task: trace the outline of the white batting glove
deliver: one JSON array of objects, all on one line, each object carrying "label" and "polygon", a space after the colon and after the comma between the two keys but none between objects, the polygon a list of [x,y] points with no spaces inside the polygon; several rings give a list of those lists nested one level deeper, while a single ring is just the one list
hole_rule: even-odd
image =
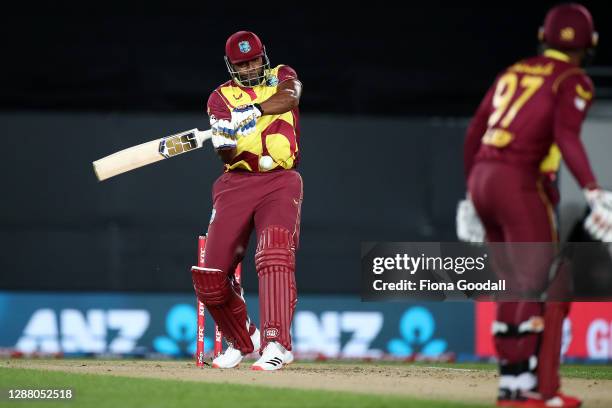
[{"label": "white batting glove", "polygon": [[594,189],[592,190],[584,190],[585,197],[591,209],[591,213],[587,217],[584,222],[584,228],[593,238],[605,242],[612,242],[612,192],[599,189]]},{"label": "white batting glove", "polygon": [[466,242],[484,242],[485,234],[483,226],[479,218],[471,199],[467,198],[468,199],[462,200],[458,203],[456,218],[456,229],[459,240]]},{"label": "white batting glove", "polygon": [[231,122],[232,127],[236,130],[236,136],[245,136],[255,132],[257,120],[262,114],[262,112],[258,106],[253,104],[251,105],[245,105],[239,106],[232,110],[231,115],[232,115]]},{"label": "white batting glove", "polygon": [[218,120],[212,116],[209,123],[211,123],[212,135],[211,141],[215,149],[220,150],[225,150],[234,148],[237,146],[236,133],[234,129],[231,125],[231,122],[227,120]]}]

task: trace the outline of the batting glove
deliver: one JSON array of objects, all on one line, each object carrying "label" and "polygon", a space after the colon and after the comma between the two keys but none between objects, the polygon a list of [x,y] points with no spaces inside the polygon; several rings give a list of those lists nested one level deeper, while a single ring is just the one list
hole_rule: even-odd
[{"label": "batting glove", "polygon": [[470,198],[466,198],[458,203],[456,219],[456,229],[459,240],[466,242],[484,242],[485,234],[484,229],[473,204]]},{"label": "batting glove", "polygon": [[211,122],[212,136],[211,140],[213,145],[215,149],[220,150],[225,150],[237,147],[236,132],[232,126],[230,121],[226,120],[218,120],[212,116],[210,122]]},{"label": "batting glove", "polygon": [[258,104],[253,104],[251,105],[242,105],[232,110],[231,125],[236,131],[236,136],[245,136],[254,132],[256,128],[257,119],[262,115],[262,111]]},{"label": "batting glove", "polygon": [[590,213],[586,218],[584,222],[584,228],[592,237],[603,242],[612,242],[612,192],[599,189],[594,189],[592,190],[584,190],[585,197],[591,209]]}]

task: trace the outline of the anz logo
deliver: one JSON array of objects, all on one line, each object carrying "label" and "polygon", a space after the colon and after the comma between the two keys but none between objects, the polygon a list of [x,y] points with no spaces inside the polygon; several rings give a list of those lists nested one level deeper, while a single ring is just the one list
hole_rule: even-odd
[{"label": "anz logo", "polygon": [[353,358],[374,358],[382,356],[382,351],[372,347],[375,340],[380,333],[383,326],[384,316],[382,312],[376,311],[326,311],[319,314],[312,311],[298,311],[295,316],[293,327],[294,350],[298,353],[310,354],[309,353],[319,354],[332,358],[338,357]]},{"label": "anz logo", "polygon": [[[165,326],[166,330],[166,334],[155,338],[153,342],[153,347],[155,351],[163,354],[175,356],[191,356],[196,353],[197,321],[197,314],[196,310],[193,306],[185,304],[179,304],[172,307],[166,316]],[[210,350],[213,344],[212,340],[208,338],[204,338],[204,350]],[[211,319],[211,325],[214,325]]]},{"label": "anz logo", "polygon": [[418,305],[407,310],[400,319],[399,326],[400,334],[402,338],[395,338],[389,341],[387,346],[388,352],[397,357],[407,357],[415,354],[419,354],[428,357],[435,357],[445,352],[447,348],[447,342],[442,339],[435,339],[434,336],[436,323],[434,318],[429,310]]},{"label": "anz logo", "polygon": [[50,353],[131,353],[136,351],[137,343],[149,326],[150,318],[149,312],[145,310],[117,309],[104,310],[100,309],[90,309],[83,312],[76,309],[63,309],[57,312],[52,309],[38,309],[32,315],[15,346],[17,350],[27,353],[37,352]]}]

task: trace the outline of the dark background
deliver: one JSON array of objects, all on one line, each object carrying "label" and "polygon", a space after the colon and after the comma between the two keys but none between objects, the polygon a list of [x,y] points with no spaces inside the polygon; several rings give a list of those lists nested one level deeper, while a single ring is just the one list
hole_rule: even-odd
[{"label": "dark background", "polygon": [[[18,109],[132,111],[200,111],[209,92],[227,79],[223,58],[225,41],[231,33],[244,28],[258,33],[267,47],[273,65],[283,63],[295,67],[305,86],[302,112],[390,115],[469,115],[499,70],[521,58],[535,54],[537,46],[537,31],[548,8],[557,3],[548,1],[508,2],[503,6],[485,5],[475,2],[429,2],[391,7],[383,2],[337,9],[277,4],[212,6],[204,2],[194,2],[139,6],[110,1],[89,6],[86,14],[77,14],[83,9],[60,4],[49,6],[48,14],[37,6],[33,14],[3,15],[0,34],[4,42],[4,62],[0,68],[0,109]],[[612,6],[603,2],[587,2],[600,35],[597,65],[612,66],[611,26]]]},{"label": "dark background", "polygon": [[[395,10],[379,2],[358,10],[294,9],[283,4],[258,4],[251,13],[247,6],[209,6],[201,3],[138,7],[110,3],[84,10],[62,5],[0,16],[4,61],[0,66],[0,118],[4,154],[0,164],[3,189],[0,210],[0,289],[191,291],[189,267],[196,259],[196,236],[205,231],[211,209],[210,187],[222,168],[210,148],[97,183],[90,162],[128,146],[194,127],[209,127],[202,111],[209,92],[229,78],[222,58],[226,37],[241,28],[257,32],[265,43],[273,65],[284,63],[295,67],[304,85],[300,171],[305,183],[301,247],[298,256],[298,286],[302,292],[359,293],[359,253],[361,241],[419,241],[454,240],[455,204],[464,192],[461,149],[466,122],[498,71],[516,60],[535,53],[537,29],[552,2],[510,3],[503,7],[437,2]],[[605,2],[588,2],[601,38],[595,66],[591,68],[599,100],[612,97],[610,77],[605,74],[612,64],[610,8]],[[245,285],[250,292],[257,289],[251,249],[245,264]]]}]

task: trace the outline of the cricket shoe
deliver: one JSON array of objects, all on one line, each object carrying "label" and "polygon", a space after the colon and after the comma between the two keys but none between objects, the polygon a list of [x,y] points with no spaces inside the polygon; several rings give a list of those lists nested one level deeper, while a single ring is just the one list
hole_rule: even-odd
[{"label": "cricket shoe", "polygon": [[[220,368],[225,369],[237,367],[240,363],[244,357],[241,351],[235,348],[231,342],[228,342],[227,350],[212,360],[212,368]],[[260,346],[260,332],[256,327],[255,330],[250,336],[254,347],[254,351],[259,350]]]},{"label": "cricket shoe", "polygon": [[254,363],[251,368],[252,370],[261,371],[272,371],[281,369],[285,365],[290,364],[294,359],[293,354],[277,342],[270,342],[264,349],[261,358]]},{"label": "cricket shoe", "polygon": [[557,393],[554,397],[546,400],[540,398],[530,397],[521,397],[514,399],[498,399],[497,406],[506,407],[536,408],[577,408],[582,405],[582,401],[577,398],[565,395],[561,393]]}]

